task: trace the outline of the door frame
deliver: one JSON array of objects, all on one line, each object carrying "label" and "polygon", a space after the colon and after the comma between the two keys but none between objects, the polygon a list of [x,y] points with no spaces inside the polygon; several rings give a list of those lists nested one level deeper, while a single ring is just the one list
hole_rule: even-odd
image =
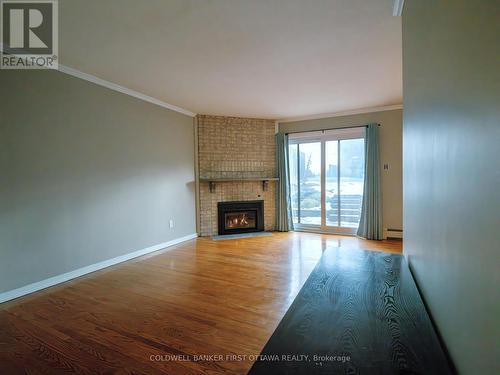
[{"label": "door frame", "polygon": [[[326,142],[331,141],[337,141],[351,139],[357,139],[364,138],[365,132],[365,127],[357,127],[345,128],[307,132],[301,132],[289,134],[289,144],[311,143],[320,142],[320,148],[321,166],[320,173],[321,203],[321,225],[312,224],[294,223],[294,230],[299,231],[320,233],[348,235],[356,235],[358,228],[327,225],[326,222]],[[337,181],[340,185],[340,141],[338,144],[338,169]],[[297,151],[298,158],[300,153],[300,146],[299,145]],[[300,197],[300,184],[298,184],[299,195]],[[338,208],[340,216],[340,204]],[[298,208],[300,213],[300,204]],[[300,174],[298,178],[300,181]]]}]

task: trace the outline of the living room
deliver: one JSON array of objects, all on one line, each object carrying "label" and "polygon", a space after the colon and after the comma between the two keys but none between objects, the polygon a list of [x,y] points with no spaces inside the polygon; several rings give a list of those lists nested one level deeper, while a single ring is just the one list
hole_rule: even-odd
[{"label": "living room", "polygon": [[498,43],[498,1],[337,0],[209,1],[185,0],[46,1],[2,1],[0,164],[0,373],[289,374],[400,374],[485,374],[498,372],[498,195],[498,70],[494,48]]}]

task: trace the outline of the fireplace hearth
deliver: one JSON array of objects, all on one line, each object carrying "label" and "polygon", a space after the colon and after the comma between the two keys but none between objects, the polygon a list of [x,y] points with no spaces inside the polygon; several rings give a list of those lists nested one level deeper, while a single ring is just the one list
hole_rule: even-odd
[{"label": "fireplace hearth", "polygon": [[264,214],[263,210],[264,202],[263,200],[256,201],[218,202],[218,235],[231,234],[264,231]]}]

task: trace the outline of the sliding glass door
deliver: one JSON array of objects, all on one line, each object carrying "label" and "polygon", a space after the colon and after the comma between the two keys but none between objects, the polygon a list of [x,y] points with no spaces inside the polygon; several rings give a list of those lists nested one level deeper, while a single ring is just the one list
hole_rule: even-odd
[{"label": "sliding glass door", "polygon": [[290,159],[295,160],[291,164],[291,176],[292,174],[291,185],[292,205],[293,216],[297,223],[309,225],[321,225],[321,142],[304,142],[290,145]]},{"label": "sliding glass door", "polygon": [[291,185],[292,212],[294,224],[297,229],[311,230],[340,233],[355,233],[359,223],[363,191],[364,169],[364,128],[350,128],[326,131],[290,134],[289,139],[289,150]]}]

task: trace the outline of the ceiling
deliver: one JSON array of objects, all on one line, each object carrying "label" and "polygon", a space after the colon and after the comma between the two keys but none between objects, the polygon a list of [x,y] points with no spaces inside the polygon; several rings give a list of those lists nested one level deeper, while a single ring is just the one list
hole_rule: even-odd
[{"label": "ceiling", "polygon": [[398,104],[402,102],[401,18],[392,16],[393,0],[106,0],[59,0],[59,63],[196,113],[279,119]]}]

